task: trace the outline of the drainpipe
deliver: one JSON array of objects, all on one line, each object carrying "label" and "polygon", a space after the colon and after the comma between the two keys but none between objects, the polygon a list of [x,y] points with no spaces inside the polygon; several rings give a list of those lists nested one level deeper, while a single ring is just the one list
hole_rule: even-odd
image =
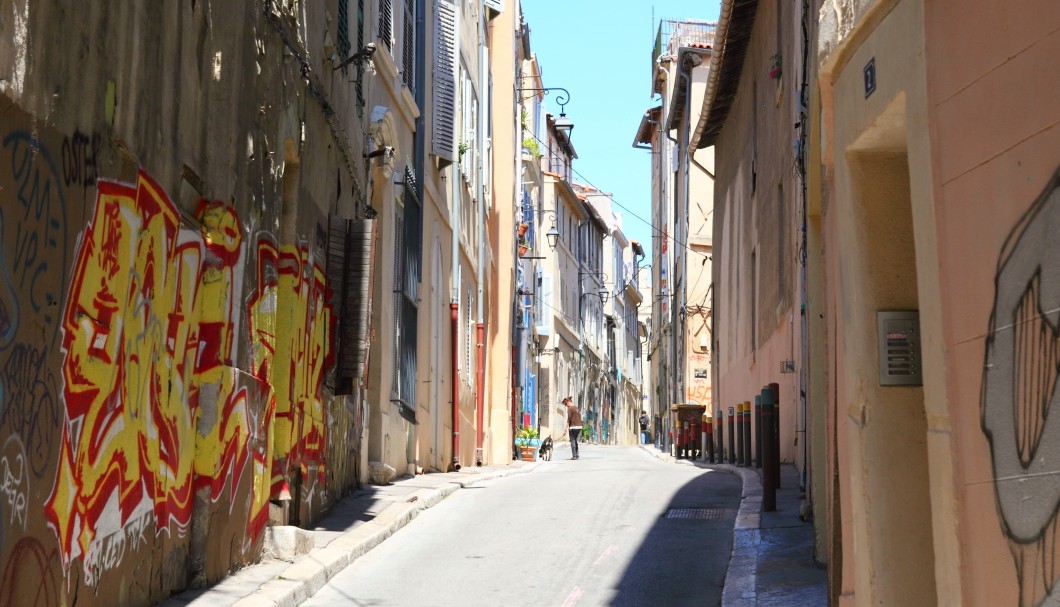
[{"label": "drainpipe", "polygon": [[476,163],[476,184],[479,214],[477,267],[476,269],[477,295],[476,357],[476,465],[481,466],[483,462],[485,386],[485,335],[484,298],[485,266],[484,259],[486,252],[485,244],[487,235],[486,206],[486,173],[485,168],[487,153],[487,102],[491,100],[488,85],[488,57],[484,31],[485,25],[483,17],[484,11],[479,2],[478,33],[480,102],[478,106],[478,157]]},{"label": "drainpipe", "polygon": [[[461,287],[460,236],[461,232],[460,223],[461,194],[460,187],[460,164],[462,157],[458,156],[457,161],[450,165],[450,183],[453,213],[452,219],[453,227],[451,257],[451,345],[452,425],[452,460],[449,470],[454,471],[460,469],[459,456],[459,423],[460,409],[459,386],[459,318]],[[454,13],[454,44],[456,49],[460,49],[461,13],[458,6]],[[460,64],[456,62],[454,77],[455,82],[460,82],[459,76]]]},{"label": "drainpipe", "polygon": [[459,348],[459,303],[454,301],[450,304],[451,316],[451,349],[453,370],[452,385],[452,461],[449,471],[458,471],[461,467],[459,460],[459,376],[457,363]]}]

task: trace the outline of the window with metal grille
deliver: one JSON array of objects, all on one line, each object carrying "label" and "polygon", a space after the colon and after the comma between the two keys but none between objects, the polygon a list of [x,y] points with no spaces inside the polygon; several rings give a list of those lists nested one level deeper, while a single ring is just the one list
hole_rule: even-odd
[{"label": "window with metal grille", "polygon": [[395,329],[395,370],[392,385],[393,399],[399,406],[400,414],[412,423],[416,423],[416,403],[418,295],[422,264],[422,208],[414,174],[407,167],[402,195],[402,203],[397,210],[397,218],[395,222],[395,276],[394,299]]},{"label": "window with metal grille", "polygon": [[394,342],[393,359],[394,369],[391,389],[394,398],[400,399],[401,383],[401,375],[402,313],[403,307],[404,260],[405,248],[404,243],[405,231],[403,209],[398,208],[395,215],[394,234],[394,279],[393,302],[394,324]]},{"label": "window with metal grille", "polygon": [[402,29],[403,33],[402,48],[402,74],[403,82],[410,92],[415,92],[415,54],[416,50],[415,29],[415,0],[405,0]]},{"label": "window with metal grille", "polygon": [[385,45],[388,51],[393,51],[393,13],[391,0],[379,0],[379,10],[378,37]]}]

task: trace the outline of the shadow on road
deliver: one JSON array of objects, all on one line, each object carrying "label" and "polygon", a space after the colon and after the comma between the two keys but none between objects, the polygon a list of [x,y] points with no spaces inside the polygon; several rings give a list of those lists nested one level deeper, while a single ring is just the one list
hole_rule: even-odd
[{"label": "shadow on road", "polygon": [[608,605],[617,606],[662,605],[720,605],[726,570],[732,547],[732,532],[741,497],[742,485],[740,478],[732,474],[706,470],[681,488],[658,517],[621,578]]}]

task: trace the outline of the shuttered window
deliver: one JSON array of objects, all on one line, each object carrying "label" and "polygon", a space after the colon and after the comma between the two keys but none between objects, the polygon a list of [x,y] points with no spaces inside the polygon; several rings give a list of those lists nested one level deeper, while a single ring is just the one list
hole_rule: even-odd
[{"label": "shuttered window", "polygon": [[415,59],[416,55],[415,24],[415,0],[405,0],[402,28],[402,73],[403,83],[411,92],[415,93]]},{"label": "shuttered window", "polygon": [[393,12],[391,0],[379,0],[379,10],[378,37],[385,45],[389,51],[393,52]]},{"label": "shuttered window", "polygon": [[338,41],[337,48],[339,60],[342,60],[351,55],[351,48],[349,20],[349,0],[338,0],[338,10],[337,37]]},{"label": "shuttered window", "polygon": [[367,356],[370,301],[372,289],[372,273],[374,220],[351,220],[331,215],[329,219],[329,234],[327,252],[327,275],[331,307],[335,321],[330,350],[335,353],[334,394],[339,395],[352,394],[354,389],[362,382]]},{"label": "shuttered window", "polygon": [[432,77],[433,83],[431,150],[434,155],[451,162],[456,161],[455,128],[456,100],[455,58],[456,54],[456,8],[450,0],[435,0],[433,44],[434,50]]}]

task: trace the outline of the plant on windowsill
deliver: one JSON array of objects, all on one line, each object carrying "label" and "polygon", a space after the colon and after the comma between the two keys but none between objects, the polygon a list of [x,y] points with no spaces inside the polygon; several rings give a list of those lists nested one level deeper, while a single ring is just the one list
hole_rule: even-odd
[{"label": "plant on windowsill", "polygon": [[532,426],[520,427],[516,432],[515,437],[515,445],[520,449],[521,461],[536,461],[537,455],[541,442],[537,429]]},{"label": "plant on windowsill", "polygon": [[541,157],[540,147],[538,141],[532,137],[525,137],[522,144],[523,149],[526,153],[531,154],[534,159],[537,159]]}]

